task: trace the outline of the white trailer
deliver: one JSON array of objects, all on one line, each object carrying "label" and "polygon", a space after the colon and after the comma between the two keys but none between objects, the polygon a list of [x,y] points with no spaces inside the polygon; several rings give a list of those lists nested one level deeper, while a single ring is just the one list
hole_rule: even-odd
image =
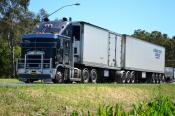
[{"label": "white trailer", "polygon": [[[79,25],[81,29],[80,34],[81,36],[79,40],[80,40],[79,45],[77,44],[73,47],[79,48],[78,57],[80,58],[77,63],[83,65],[83,67],[80,66],[81,70],[87,72],[85,73],[95,71],[95,75],[99,74],[104,77],[108,77],[108,78],[112,77],[113,81],[116,80],[120,82],[133,82],[143,80],[156,83],[162,81],[163,79],[165,59],[165,48],[145,41],[131,37],[132,36],[123,36],[119,34],[115,33],[103,28],[84,22],[77,22],[74,24],[73,22],[73,25]],[[91,74],[85,74],[88,75],[93,75]]]},{"label": "white trailer", "polygon": [[[125,70],[130,71],[132,71],[141,72],[140,76],[144,81],[145,79],[148,81],[158,82],[158,81],[162,80],[164,72],[165,62],[165,48],[161,46],[156,45],[142,40],[129,36],[123,36],[122,41],[123,48],[122,55],[122,66]],[[141,79],[136,79],[139,80]]]}]

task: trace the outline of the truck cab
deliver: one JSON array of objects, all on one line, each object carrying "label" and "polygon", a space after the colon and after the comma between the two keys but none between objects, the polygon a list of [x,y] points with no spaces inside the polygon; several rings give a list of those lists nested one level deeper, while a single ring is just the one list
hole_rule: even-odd
[{"label": "truck cab", "polygon": [[[72,31],[70,30],[71,26],[71,22],[68,21],[64,19],[62,20],[45,22],[41,22],[36,28],[33,33],[29,34],[26,34],[22,36],[21,47],[21,57],[18,61],[17,66],[17,75],[19,76],[19,80],[20,80],[27,83],[39,80],[46,80],[48,79],[53,81],[54,82],[61,82],[65,80],[66,79],[62,79],[63,75],[67,78],[70,77],[73,69],[73,42],[71,38]],[[63,69],[68,69],[66,74],[63,74]]]}]

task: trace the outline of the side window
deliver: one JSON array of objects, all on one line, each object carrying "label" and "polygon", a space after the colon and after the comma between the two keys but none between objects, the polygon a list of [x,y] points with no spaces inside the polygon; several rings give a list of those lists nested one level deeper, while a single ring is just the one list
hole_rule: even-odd
[{"label": "side window", "polygon": [[75,41],[80,41],[80,26],[73,26],[73,38],[75,38]]},{"label": "side window", "polygon": [[72,30],[70,24],[64,31],[62,34],[62,35],[66,36],[71,37]]},{"label": "side window", "polygon": [[78,48],[74,47],[74,54],[77,54],[77,49]]}]

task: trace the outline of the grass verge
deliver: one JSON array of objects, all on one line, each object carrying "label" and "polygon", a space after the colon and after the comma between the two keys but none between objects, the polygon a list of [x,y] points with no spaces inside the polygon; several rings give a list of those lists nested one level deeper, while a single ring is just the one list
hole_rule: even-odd
[{"label": "grass verge", "polygon": [[71,115],[73,111],[81,112],[85,112],[89,111],[95,114],[100,106],[115,106],[117,103],[123,107],[124,111],[128,112],[133,109],[133,104],[138,104],[142,102],[148,103],[153,99],[157,97],[167,95],[172,101],[175,100],[175,84],[117,84],[33,84],[30,86],[16,86],[10,87],[6,86],[4,87],[0,87],[0,115]]}]

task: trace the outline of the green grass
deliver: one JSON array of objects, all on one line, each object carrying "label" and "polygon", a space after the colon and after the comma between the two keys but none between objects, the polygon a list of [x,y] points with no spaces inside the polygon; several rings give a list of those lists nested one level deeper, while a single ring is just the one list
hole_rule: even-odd
[{"label": "green grass", "polygon": [[0,83],[20,83],[20,81],[16,79],[1,79],[0,77]]},{"label": "green grass", "polygon": [[[95,112],[101,106],[105,105],[105,106],[109,105],[114,106],[117,104],[121,104],[126,112],[132,110],[134,104],[138,104],[142,102],[150,102],[153,98],[164,95],[169,97],[171,100],[175,100],[175,84],[159,84],[161,85],[155,84],[45,84],[39,83],[41,84],[34,84],[27,86],[0,87],[0,115],[70,115],[73,111],[82,112],[88,112],[86,111]],[[8,80],[6,82],[19,83],[17,80]],[[5,82],[4,78],[1,82]]]}]

